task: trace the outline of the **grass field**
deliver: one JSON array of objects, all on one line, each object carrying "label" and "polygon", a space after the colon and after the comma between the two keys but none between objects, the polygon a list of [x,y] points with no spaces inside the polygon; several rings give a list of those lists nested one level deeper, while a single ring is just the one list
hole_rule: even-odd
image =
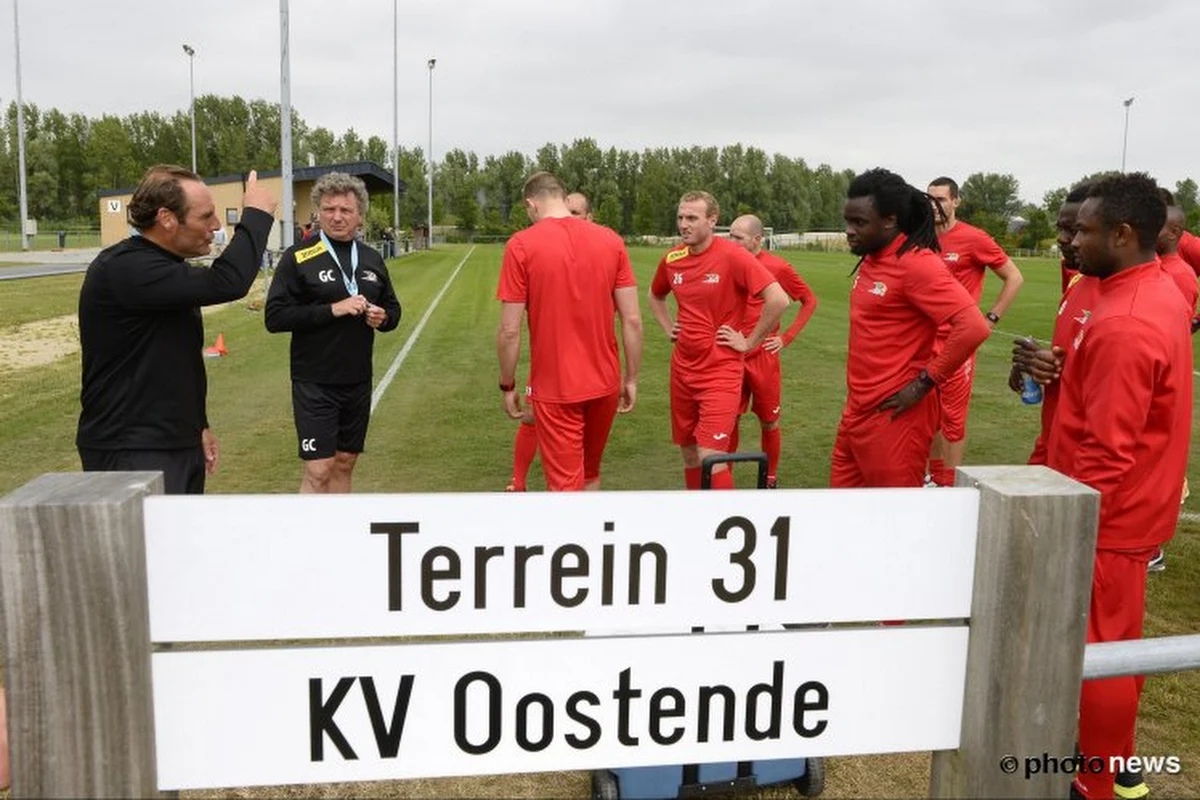
[{"label": "grass field", "polygon": [[[501,411],[494,343],[499,308],[494,296],[502,248],[493,245],[477,247],[441,300],[379,404],[355,478],[356,492],[497,491],[509,480],[514,425]],[[210,492],[292,492],[298,487],[300,471],[291,416],[287,336],[266,334],[260,314],[239,301],[205,316],[208,342],[223,332],[230,356],[209,361],[209,418],[222,444],[222,466],[209,483]],[[779,482],[788,488],[825,486],[834,434],[844,396],[849,274],[855,260],[848,255],[784,252],[815,290],[821,304],[809,327],[784,354],[783,454]],[[1039,408],[1025,406],[1005,386],[1012,335],[1049,336],[1058,302],[1059,278],[1055,261],[1027,259],[1019,263],[1026,277],[1024,293],[979,354],[969,432],[968,464],[1024,463],[1037,430]],[[44,472],[79,469],[73,441],[78,410],[79,359],[77,354],[34,368],[0,364],[0,494]],[[646,343],[637,410],[617,420],[606,456],[604,482],[607,489],[674,489],[683,486],[679,454],[670,441],[667,387],[668,344],[644,307]],[[1149,778],[1155,797],[1200,797],[1200,673],[1149,678],[1143,700],[1139,750],[1146,755],[1180,755],[1183,773]],[[1170,548],[1166,572],[1150,576],[1147,635],[1200,632],[1200,523],[1188,516]],[[538,776],[289,789],[288,795],[429,796],[587,796],[585,776],[557,773]],[[449,246],[392,262],[392,273],[405,311],[399,330],[376,339],[376,379],[384,374],[468,247]],[[926,755],[830,759],[827,796],[925,796],[929,774]],[[73,314],[82,275],[0,282],[0,336],[18,331],[18,325]],[[640,286],[647,286],[661,250],[631,250]],[[743,419],[742,449],[757,447],[757,422]],[[1200,487],[1200,461],[1193,436],[1191,483]],[[1189,515],[1200,511],[1199,492],[1184,508]],[[542,485],[536,465],[530,486]],[[994,296],[998,283],[989,279],[988,296]],[[738,480],[749,482],[749,470],[742,470]],[[269,791],[239,793],[265,797]]]}]

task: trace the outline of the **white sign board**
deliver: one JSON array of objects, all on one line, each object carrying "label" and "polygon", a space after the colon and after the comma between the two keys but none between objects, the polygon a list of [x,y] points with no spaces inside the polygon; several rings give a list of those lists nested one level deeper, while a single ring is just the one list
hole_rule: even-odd
[{"label": "white sign board", "polygon": [[968,631],[959,626],[874,628],[614,638],[517,640],[359,647],[156,653],[153,662],[159,788],[163,790],[491,774],[792,757],[953,749],[959,745]]},{"label": "white sign board", "polygon": [[106,201],[107,213],[120,213],[122,204],[120,199],[110,199]]},{"label": "white sign board", "polygon": [[970,615],[979,493],[972,489],[913,490],[909,489],[675,492],[150,497],[145,503],[152,640],[161,642],[220,641],[583,630],[687,630],[694,626],[959,618]]}]

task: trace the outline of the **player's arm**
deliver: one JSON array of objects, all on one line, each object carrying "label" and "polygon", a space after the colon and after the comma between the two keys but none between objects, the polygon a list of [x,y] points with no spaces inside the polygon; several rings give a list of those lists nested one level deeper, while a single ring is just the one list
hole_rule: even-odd
[{"label": "player's arm", "polygon": [[516,370],[519,358],[522,320],[525,309],[525,303],[504,301],[502,304],[501,317],[497,335],[497,350],[500,374],[499,382],[503,392],[506,412],[513,418],[520,418],[521,414],[520,404],[516,392]]},{"label": "player's arm", "polygon": [[637,294],[636,285],[616,288],[613,295],[621,325],[622,348],[625,356],[625,371],[618,410],[623,413],[631,411],[636,403],[638,376],[639,378],[643,337],[643,328]]},{"label": "player's arm", "polygon": [[302,281],[293,252],[288,250],[280,259],[269,289],[264,311],[264,323],[269,332],[301,331],[328,325],[335,317],[334,307],[328,304],[317,304],[305,301]]},{"label": "player's arm", "polygon": [[808,285],[794,270],[789,269],[784,272],[784,276],[781,280],[781,285],[792,300],[800,303],[800,308],[792,322],[780,337],[782,346],[789,346],[810,320],[816,309],[818,304],[817,298]]},{"label": "player's arm", "polygon": [[664,263],[660,262],[650,286],[648,294],[648,302],[652,315],[671,342],[675,342],[678,336],[678,323],[672,319],[667,302],[667,297],[670,292],[670,285]]},{"label": "player's arm", "polygon": [[1105,495],[1119,487],[1134,464],[1134,452],[1144,431],[1153,397],[1155,375],[1170,367],[1157,352],[1145,323],[1126,318],[1099,324],[1089,332],[1083,348],[1071,356],[1082,361],[1078,366],[1087,378],[1083,385],[1083,405],[1087,410],[1081,439],[1074,460],[1075,478]]},{"label": "player's arm", "polygon": [[763,300],[762,314],[755,328],[745,340],[745,352],[752,350],[761,343],[769,331],[774,330],[790,300],[787,294],[777,281],[773,281],[755,295]]},{"label": "player's arm", "polygon": [[[1002,282],[1001,290],[988,314],[998,318],[1002,318],[1015,299],[1023,284],[1024,277],[1011,258],[1006,258],[1005,263],[993,271]],[[996,324],[989,315],[988,321],[992,328]]]}]

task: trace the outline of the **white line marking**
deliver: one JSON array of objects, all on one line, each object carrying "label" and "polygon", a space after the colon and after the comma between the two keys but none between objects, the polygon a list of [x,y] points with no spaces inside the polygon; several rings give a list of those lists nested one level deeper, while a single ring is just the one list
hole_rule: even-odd
[{"label": "white line marking", "polygon": [[396,373],[413,347],[426,324],[442,298],[453,282],[461,269],[470,257],[475,249],[475,245],[472,246],[457,265],[441,289],[432,301],[385,374],[373,391],[370,409],[373,413]]}]

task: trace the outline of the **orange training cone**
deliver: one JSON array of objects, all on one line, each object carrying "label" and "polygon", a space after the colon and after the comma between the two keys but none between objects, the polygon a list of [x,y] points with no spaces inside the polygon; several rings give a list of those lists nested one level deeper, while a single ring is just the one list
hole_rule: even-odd
[{"label": "orange training cone", "polygon": [[225,344],[223,334],[218,334],[215,344],[210,347],[204,348],[203,354],[206,358],[219,357],[229,354]]}]

